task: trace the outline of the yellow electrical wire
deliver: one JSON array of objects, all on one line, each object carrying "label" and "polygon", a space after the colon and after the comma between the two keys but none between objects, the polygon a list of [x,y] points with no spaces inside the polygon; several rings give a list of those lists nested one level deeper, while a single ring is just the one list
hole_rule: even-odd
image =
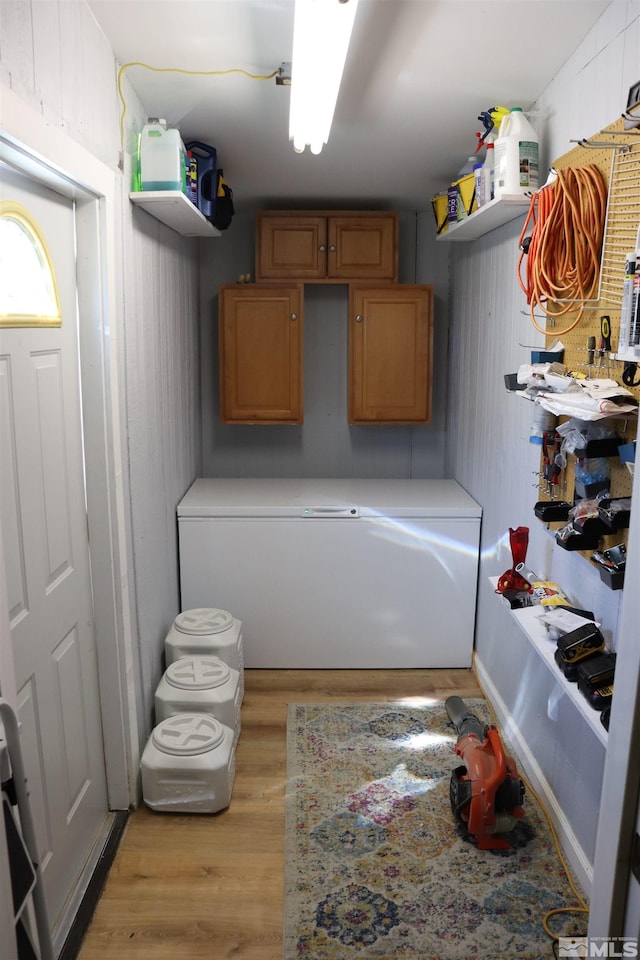
[{"label": "yellow electrical wire", "polygon": [[[570,888],[581,906],[575,907],[560,907],[547,911],[542,919],[542,925],[545,932],[552,940],[557,941],[560,937],[549,928],[548,921],[552,916],[562,914],[589,914],[589,909],[584,899],[577,888],[558,839],[556,831],[549,814],[537,793],[519,767],[518,771],[527,789],[534,797],[543,813],[549,827],[557,853],[565,872]],[[478,678],[475,666],[475,652],[473,658],[473,673],[497,728],[500,729],[495,712]]]},{"label": "yellow electrical wire", "polygon": [[120,128],[121,148],[124,148],[124,122],[127,106],[122,87],[122,81],[125,71],[132,67],[139,67],[159,73],[176,73],[193,76],[221,76],[236,73],[241,74],[251,79],[260,80],[270,80],[279,73],[279,68],[266,75],[253,74],[241,68],[234,68],[223,70],[202,71],[168,67],[156,67],[137,60],[123,64],[120,68],[117,75],[117,88],[122,107],[120,119]]}]

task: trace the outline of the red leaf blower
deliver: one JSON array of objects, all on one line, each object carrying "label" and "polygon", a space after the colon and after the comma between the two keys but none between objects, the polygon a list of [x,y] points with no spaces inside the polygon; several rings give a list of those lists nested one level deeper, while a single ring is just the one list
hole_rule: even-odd
[{"label": "red leaf blower", "polygon": [[523,802],[525,788],[512,757],[506,754],[497,727],[492,724],[484,726],[477,716],[470,712],[461,697],[451,696],[445,702],[445,709],[458,734],[455,752],[465,763],[453,771],[450,783],[450,800],[453,813],[475,839],[480,850],[509,849],[508,840],[496,835],[510,832],[524,815]]}]

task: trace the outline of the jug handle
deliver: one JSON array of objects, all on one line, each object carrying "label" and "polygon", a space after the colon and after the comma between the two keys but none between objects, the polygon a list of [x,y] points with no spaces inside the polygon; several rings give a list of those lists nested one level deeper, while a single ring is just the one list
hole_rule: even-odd
[{"label": "jug handle", "polygon": [[506,114],[503,118],[500,124],[498,135],[499,139],[503,137],[508,136],[508,129],[510,125],[511,118],[511,114]]}]

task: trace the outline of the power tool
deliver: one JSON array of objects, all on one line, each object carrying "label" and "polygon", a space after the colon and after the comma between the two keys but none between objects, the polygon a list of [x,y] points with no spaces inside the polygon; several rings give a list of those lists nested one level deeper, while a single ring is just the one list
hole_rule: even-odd
[{"label": "power tool", "polygon": [[509,842],[499,834],[509,833],[524,815],[523,803],[525,788],[512,757],[507,755],[496,726],[492,724],[484,725],[476,715],[470,712],[461,697],[451,696],[445,702],[445,710],[458,734],[454,752],[465,762],[453,771],[450,783],[450,800],[453,813],[475,839],[480,850],[498,850],[511,848]]}]

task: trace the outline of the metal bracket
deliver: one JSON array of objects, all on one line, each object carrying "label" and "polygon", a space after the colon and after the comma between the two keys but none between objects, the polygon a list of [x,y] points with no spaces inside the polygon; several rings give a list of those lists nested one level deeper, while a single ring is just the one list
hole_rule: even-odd
[{"label": "metal bracket", "polygon": [[289,86],[291,85],[292,62],[282,62],[278,71],[275,76],[276,85]]}]

